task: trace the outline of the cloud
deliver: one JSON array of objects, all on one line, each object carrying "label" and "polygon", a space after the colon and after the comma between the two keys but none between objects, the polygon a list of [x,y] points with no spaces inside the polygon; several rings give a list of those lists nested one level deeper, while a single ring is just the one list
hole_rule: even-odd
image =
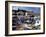
[{"label": "cloud", "polygon": [[12,9],[14,10],[18,10],[18,8],[21,10],[33,11],[35,13],[40,13],[40,7],[23,7],[17,6],[13,6]]}]

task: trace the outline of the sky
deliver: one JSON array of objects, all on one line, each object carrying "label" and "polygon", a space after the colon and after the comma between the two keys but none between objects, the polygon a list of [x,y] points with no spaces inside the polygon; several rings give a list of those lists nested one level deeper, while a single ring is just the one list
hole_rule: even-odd
[{"label": "sky", "polygon": [[14,10],[18,10],[18,8],[21,10],[33,11],[35,13],[40,13],[40,7],[23,7],[17,6],[13,6],[12,9]]}]

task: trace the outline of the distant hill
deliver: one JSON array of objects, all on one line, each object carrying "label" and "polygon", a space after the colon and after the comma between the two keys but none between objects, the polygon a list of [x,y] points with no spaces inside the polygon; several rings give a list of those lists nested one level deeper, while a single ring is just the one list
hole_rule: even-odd
[{"label": "distant hill", "polygon": [[39,16],[40,15],[40,11],[39,13],[36,13],[32,11],[23,10],[17,9],[19,10],[11,10],[14,12],[20,12],[18,11],[27,12],[32,12],[35,16]]}]

